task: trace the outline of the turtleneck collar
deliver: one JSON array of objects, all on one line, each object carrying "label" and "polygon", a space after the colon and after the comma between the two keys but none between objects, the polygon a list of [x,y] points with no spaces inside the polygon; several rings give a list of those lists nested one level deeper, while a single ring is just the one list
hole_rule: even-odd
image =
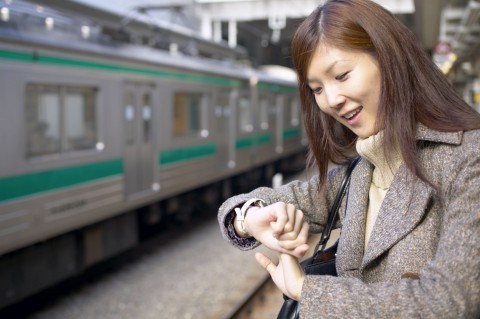
[{"label": "turtleneck collar", "polygon": [[364,139],[359,137],[356,144],[356,148],[359,155],[371,162],[375,167],[372,178],[372,183],[376,186],[382,189],[388,189],[396,172],[402,163],[402,157],[398,147],[395,148],[393,153],[389,158],[391,162],[387,162],[382,145],[383,131],[376,134]]}]

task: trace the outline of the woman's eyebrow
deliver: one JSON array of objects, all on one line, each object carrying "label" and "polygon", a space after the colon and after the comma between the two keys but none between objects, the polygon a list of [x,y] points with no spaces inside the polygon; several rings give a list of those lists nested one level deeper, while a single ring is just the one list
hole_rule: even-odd
[{"label": "woman's eyebrow", "polygon": [[[331,72],[331,71],[337,63],[342,62],[346,62],[351,60],[344,59],[340,59],[333,62],[327,67],[323,73],[325,73],[326,74]],[[313,78],[307,78],[307,84],[310,84],[312,82],[321,82]]]}]

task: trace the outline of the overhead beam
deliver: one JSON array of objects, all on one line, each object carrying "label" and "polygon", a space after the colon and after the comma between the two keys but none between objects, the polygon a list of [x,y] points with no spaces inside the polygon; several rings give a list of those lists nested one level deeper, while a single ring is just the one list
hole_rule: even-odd
[{"label": "overhead beam", "polygon": [[[143,20],[138,17],[130,19],[130,17],[121,14],[117,12],[109,11],[96,7],[91,6],[80,2],[69,0],[60,1],[56,0],[25,0],[36,5],[48,7],[62,12],[66,12],[86,17],[91,21],[103,26],[115,29],[121,28],[123,23],[128,22],[128,29],[134,32],[143,33],[152,29],[151,21]],[[217,42],[200,36],[196,30],[187,29],[186,27],[164,23],[161,21],[155,21],[155,26],[169,34],[170,41],[177,43],[186,43],[194,39],[199,50],[206,52],[213,52],[221,55],[230,57],[237,56],[245,57],[246,51],[242,48],[238,48],[233,49],[226,43],[221,41]]]},{"label": "overhead beam", "polygon": [[415,5],[416,9],[415,20],[416,33],[423,45],[426,49],[432,51],[439,38],[440,26],[441,15],[442,7],[439,0],[415,0]]},{"label": "overhead beam", "polygon": [[[318,0],[263,0],[259,1],[245,0],[218,1],[208,0],[196,0],[196,9],[199,16],[208,16],[217,20],[226,21],[234,20],[239,21],[265,20],[272,16],[283,16],[287,18],[300,18],[308,16],[315,8],[323,2]],[[395,14],[403,14],[414,13],[415,9],[413,0],[373,0]]]}]

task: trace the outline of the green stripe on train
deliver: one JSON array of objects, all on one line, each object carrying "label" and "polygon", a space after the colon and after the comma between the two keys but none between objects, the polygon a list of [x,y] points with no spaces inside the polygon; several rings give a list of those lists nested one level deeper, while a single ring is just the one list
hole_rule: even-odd
[{"label": "green stripe on train", "polygon": [[215,144],[210,143],[210,144],[199,145],[181,148],[167,150],[160,152],[159,157],[159,165],[167,165],[175,163],[188,161],[191,160],[215,155],[217,151],[217,148]]},{"label": "green stripe on train", "polygon": [[264,134],[260,135],[257,135],[249,137],[238,139],[237,138],[236,143],[235,145],[236,149],[241,149],[251,147],[255,145],[258,145],[268,143],[272,140],[272,138],[270,134]]},{"label": "green stripe on train", "polygon": [[283,138],[286,139],[294,138],[300,136],[300,129],[296,128],[292,128],[283,131]]},{"label": "green stripe on train", "polygon": [[123,163],[121,159],[112,160],[51,170],[22,175],[3,178],[0,179],[0,203],[6,201],[16,199],[22,197],[29,196],[48,191],[74,186],[83,183],[103,178],[119,175],[123,173]]},{"label": "green stripe on train", "polygon": [[288,86],[275,84],[260,82],[258,85],[258,89],[261,90],[265,91],[280,92],[293,93],[297,93],[298,91],[296,86]]},{"label": "green stripe on train", "polygon": [[0,50],[0,58],[2,59],[44,64],[73,67],[80,68],[101,70],[111,72],[138,74],[153,77],[172,79],[185,81],[205,83],[227,87],[241,87],[241,81],[227,78],[189,73],[147,69],[146,68],[122,66],[117,64],[105,63],[88,60],[68,58],[34,53],[28,53],[4,50]]}]

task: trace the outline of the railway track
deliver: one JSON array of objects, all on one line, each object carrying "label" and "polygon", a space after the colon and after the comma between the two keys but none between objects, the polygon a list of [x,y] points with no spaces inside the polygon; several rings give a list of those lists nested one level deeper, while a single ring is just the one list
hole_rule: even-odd
[{"label": "railway track", "polygon": [[264,319],[276,318],[277,315],[283,302],[282,294],[278,288],[275,285],[267,273],[250,291],[245,297],[245,298],[238,303],[232,311],[225,316],[224,319],[244,319],[253,318],[257,319],[266,318]]},{"label": "railway track", "polygon": [[[85,271],[84,276],[79,276],[12,306],[4,309],[0,309],[0,318],[57,319],[92,318],[109,318],[126,319],[135,317],[144,319],[157,318],[199,318],[204,319],[239,318],[276,318],[283,302],[282,294],[271,280],[267,272],[256,263],[254,254],[257,250],[267,255],[269,251],[264,247],[259,247],[254,251],[243,252],[233,248],[221,238],[217,220],[210,210],[202,210],[195,213],[188,222],[174,219],[164,219],[162,227],[154,230],[134,248]],[[187,265],[199,265],[193,268]]]},{"label": "railway track", "polygon": [[[283,296],[281,291],[276,286],[271,279],[269,274],[265,271],[265,276],[258,280],[256,285],[247,293],[243,299],[238,302],[234,309],[223,318],[225,319],[276,319],[283,303]],[[314,248],[319,239],[319,234],[310,235],[309,241],[310,249],[306,252],[305,257],[311,256]],[[333,229],[331,238],[327,244],[327,247],[331,246],[339,237],[339,229]]]}]

